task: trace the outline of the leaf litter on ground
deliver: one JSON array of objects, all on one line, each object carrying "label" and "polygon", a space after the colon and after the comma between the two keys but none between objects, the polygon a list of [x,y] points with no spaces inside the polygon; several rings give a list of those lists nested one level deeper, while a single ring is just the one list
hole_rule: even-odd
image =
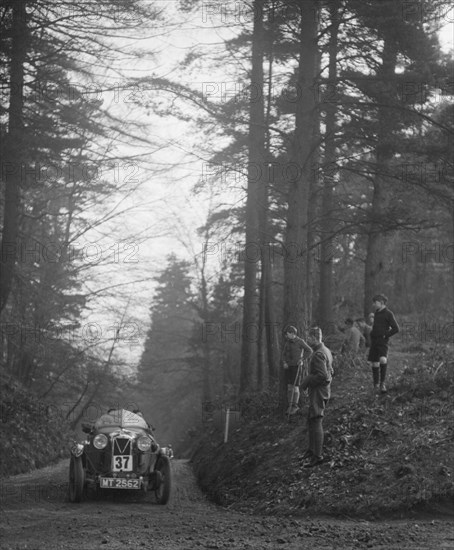
[{"label": "leaf litter on ground", "polygon": [[[377,396],[371,390],[370,371],[366,362],[362,361],[361,367],[344,364],[339,367],[332,384],[332,398],[328,406],[324,422],[325,436],[324,463],[316,468],[304,469],[301,457],[306,447],[307,435],[303,400],[303,412],[290,424],[276,406],[270,405],[272,391],[257,395],[250,402],[239,427],[232,432],[228,443],[223,443],[222,434],[213,429],[200,436],[200,443],[192,461],[202,487],[215,502],[234,509],[285,515],[307,513],[375,517],[391,515],[405,516],[413,510],[449,505],[454,495],[452,456],[454,452],[454,402],[448,398],[454,391],[454,372],[451,351],[436,349],[437,361],[433,360],[433,353],[418,354],[402,351],[394,352],[393,367],[389,369],[389,393]],[[410,361],[417,366],[410,369],[407,365]]]}]

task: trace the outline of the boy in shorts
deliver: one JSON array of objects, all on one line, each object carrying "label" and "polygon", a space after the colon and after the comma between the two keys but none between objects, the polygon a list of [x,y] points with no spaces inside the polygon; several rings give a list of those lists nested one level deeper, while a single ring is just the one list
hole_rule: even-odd
[{"label": "boy in shorts", "polygon": [[375,308],[374,320],[370,336],[371,343],[368,356],[368,361],[371,362],[372,368],[374,390],[377,392],[386,393],[385,381],[386,377],[388,361],[387,359],[389,338],[399,332],[399,327],[393,313],[386,307],[387,301],[387,297],[382,294],[377,294],[372,299],[374,310]]}]

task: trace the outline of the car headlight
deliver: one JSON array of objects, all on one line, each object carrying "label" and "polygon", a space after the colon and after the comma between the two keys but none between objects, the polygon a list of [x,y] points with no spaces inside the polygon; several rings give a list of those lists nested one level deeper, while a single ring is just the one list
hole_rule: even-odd
[{"label": "car headlight", "polygon": [[137,441],[137,446],[139,450],[145,452],[150,450],[151,448],[152,443],[151,439],[145,436],[141,436]]},{"label": "car headlight", "polygon": [[106,435],[104,434],[99,434],[95,436],[93,440],[93,444],[96,449],[103,449],[107,446],[108,440]]}]

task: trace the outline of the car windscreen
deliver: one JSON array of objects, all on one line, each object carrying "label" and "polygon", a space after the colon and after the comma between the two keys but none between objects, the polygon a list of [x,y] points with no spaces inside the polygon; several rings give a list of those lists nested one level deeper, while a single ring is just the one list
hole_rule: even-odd
[{"label": "car windscreen", "polygon": [[107,427],[134,428],[148,429],[148,425],[143,417],[130,411],[123,409],[114,410],[107,413],[98,418],[95,423],[95,429],[103,428]]}]

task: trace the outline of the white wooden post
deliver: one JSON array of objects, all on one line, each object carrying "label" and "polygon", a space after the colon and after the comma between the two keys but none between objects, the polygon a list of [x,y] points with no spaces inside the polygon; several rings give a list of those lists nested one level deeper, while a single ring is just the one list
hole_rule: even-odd
[{"label": "white wooden post", "polygon": [[226,410],[225,426],[224,439],[224,443],[227,443],[228,439],[229,424],[230,410],[228,407]]}]

